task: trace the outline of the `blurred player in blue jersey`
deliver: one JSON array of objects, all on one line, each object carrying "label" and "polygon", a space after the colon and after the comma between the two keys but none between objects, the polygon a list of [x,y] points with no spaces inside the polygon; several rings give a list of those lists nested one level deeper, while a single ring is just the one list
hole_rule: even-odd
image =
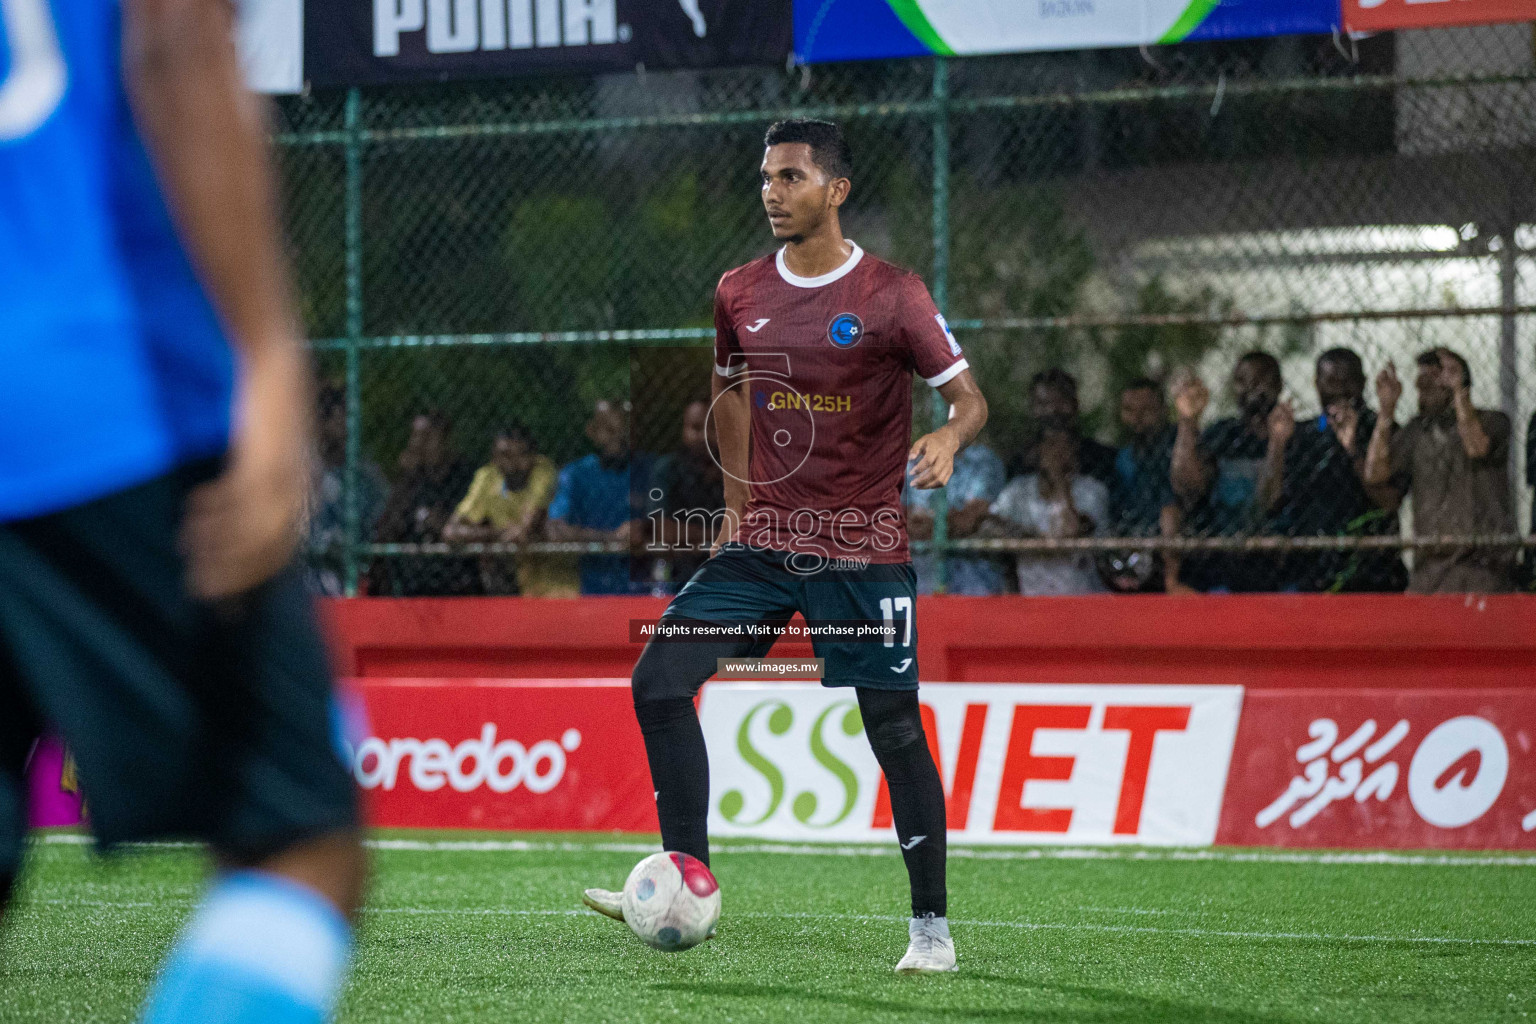
[{"label": "blurred player in blue jersey", "polygon": [[329,1017],[350,956],[351,925],[365,874],[353,785],[336,751],[336,714],[324,645],[293,561],[309,446],[311,383],[283,264],[261,108],[244,90],[235,58],[229,0],[0,0],[0,901],[15,884],[25,847],[25,764],[38,733],[55,728],[73,748],[97,839],[105,846],[157,837],[196,837],[210,843],[222,869],[170,955],[144,1012],[151,1024],[317,1023]]}]

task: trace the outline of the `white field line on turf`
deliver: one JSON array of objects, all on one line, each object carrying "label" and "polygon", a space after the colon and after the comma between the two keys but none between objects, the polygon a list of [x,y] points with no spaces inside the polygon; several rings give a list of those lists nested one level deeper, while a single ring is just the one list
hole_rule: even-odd
[{"label": "white field line on turf", "polygon": [[[1039,930],[1080,931],[1122,934],[1160,934],[1239,939],[1432,944],[1513,946],[1536,946],[1536,939],[1420,936],[1343,935],[1322,933],[1284,932],[1257,932],[1192,928],[1072,923],[965,920],[958,919],[950,923],[973,927],[1006,928],[1033,931]],[[909,918],[881,915],[789,913],[759,914],[746,913],[738,916],[819,920],[906,922]]]},{"label": "white field line on turf", "polygon": [[98,909],[155,909],[167,907],[190,907],[194,904],[183,900],[171,900],[159,902],[141,901],[110,901],[87,899],[44,898],[22,899],[22,905],[41,905]]},{"label": "white field line on turf", "polygon": [[[1001,928],[1025,931],[1064,931],[1135,935],[1177,935],[1201,938],[1221,938],[1275,941],[1501,946],[1536,947],[1536,939],[1333,934],[1305,932],[1263,932],[1193,928],[1054,922],[975,920],[956,919],[950,923],[966,927]],[[419,916],[578,917],[600,917],[595,912],[585,909],[449,908],[410,907],[365,907],[364,914],[395,914]],[[748,912],[732,916],[748,919],[904,923],[910,919],[893,915],[843,914],[821,914],[805,912]],[[141,902],[75,901],[60,899],[42,899],[25,902],[57,906],[88,906],[94,909],[191,908],[192,904],[178,901],[155,904]]]},{"label": "white field line on turf", "polygon": [[[363,907],[363,914],[392,914],[422,916],[496,916],[519,917],[557,917],[602,916],[583,908],[545,910],[505,908],[436,908],[414,907]],[[37,905],[70,908],[121,910],[156,909],[191,910],[197,903],[186,900],[167,900],[158,902],[85,900],[60,898],[23,899],[21,906]]]},{"label": "white field line on turf", "polygon": [[[1379,852],[1269,851],[1176,848],[1159,850],[1139,849],[1055,847],[979,848],[950,846],[949,858],[991,861],[1088,860],[1125,861],[1251,863],[1322,865],[1372,865],[1470,867],[1536,867],[1536,855],[1510,854],[1475,856],[1450,854]],[[645,854],[659,851],[655,843],[613,842],[578,843],[511,840],[439,840],[373,839],[364,841],[369,849],[394,852],[577,853],[583,852]],[[743,843],[718,845],[714,852],[727,855],[734,853],[802,856],[898,856],[896,846]],[[92,841],[88,836],[77,834],[49,834],[36,841],[51,845],[86,845]],[[181,842],[130,844],[153,848],[192,848],[200,844]]]}]

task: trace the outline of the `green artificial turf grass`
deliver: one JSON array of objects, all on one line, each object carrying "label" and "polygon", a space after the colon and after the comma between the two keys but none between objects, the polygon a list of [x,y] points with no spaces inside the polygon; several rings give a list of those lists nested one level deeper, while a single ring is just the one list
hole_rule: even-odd
[{"label": "green artificial turf grass", "polygon": [[[900,857],[764,852],[721,844],[714,860],[725,903],[718,939],[683,954],[662,954],[642,946],[623,926],[580,909],[579,892],[588,885],[617,887],[640,854],[605,837],[527,836],[533,849],[506,849],[507,836],[394,833],[385,839],[487,841],[500,849],[379,849],[356,975],[341,1009],[344,1022],[937,1020],[1186,1022],[1526,1020],[1536,1011],[1536,859],[1503,865],[1293,862],[1177,859],[1119,851],[1085,857],[958,857],[951,861],[951,914],[962,970],[956,977],[903,978],[890,972],[905,947],[905,877]],[[101,864],[84,847],[55,841],[38,845],[0,948],[0,1021],[129,1022],[159,959],[200,888],[205,864],[191,849],[158,849]]]}]

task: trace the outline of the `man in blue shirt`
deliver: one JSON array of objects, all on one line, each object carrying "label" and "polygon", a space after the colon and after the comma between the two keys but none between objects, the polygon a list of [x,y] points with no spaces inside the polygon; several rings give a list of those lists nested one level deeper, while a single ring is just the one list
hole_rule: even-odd
[{"label": "man in blue shirt", "polygon": [[170,956],[144,1014],[149,1024],[231,1021],[312,1024],[329,1016],[350,956],[350,924],[364,876],[354,785],[342,757],[326,651],[294,556],[310,466],[312,383],[286,275],[261,115],[242,85],[227,0],[3,0],[0,94],[0,443],[0,903],[21,869],[26,820],[24,763],[46,721],[71,747],[97,839],[105,846],[166,836],[197,836],[213,846],[222,869]]},{"label": "man in blue shirt", "polygon": [[[1125,385],[1120,393],[1119,416],[1127,443],[1117,451],[1110,488],[1111,521],[1107,535],[1146,538],[1176,531],[1179,511],[1170,478],[1175,429],[1170,422],[1161,385],[1149,378],[1139,378]],[[1176,577],[1178,558],[1159,557],[1148,551],[1107,552],[1099,558],[1100,569],[1114,591],[1127,592],[1165,589],[1164,574],[1171,565]]]},{"label": "man in blue shirt", "polygon": [[[1211,395],[1201,380],[1191,378],[1174,389],[1178,420],[1170,472],[1173,489],[1187,510],[1183,524],[1190,535],[1202,537],[1245,537],[1264,533],[1270,522],[1268,489],[1279,482],[1278,466],[1295,427],[1292,407],[1281,399],[1283,381],[1279,361],[1264,351],[1252,351],[1239,358],[1230,377],[1238,415],[1217,420],[1202,431],[1199,424]],[[1167,583],[1172,590],[1177,582],[1204,591],[1251,592],[1277,589],[1278,569],[1274,556],[1241,552],[1209,552],[1183,557],[1180,578]]]},{"label": "man in blue shirt", "polygon": [[[348,536],[345,500],[345,448],[347,436],[347,421],[344,390],[340,385],[328,384],[319,393],[319,441],[308,511],[305,543],[309,584],[313,592],[320,595],[341,596],[344,592],[344,569]],[[358,462],[356,509],[358,521],[357,538],[368,538],[386,506],[389,492],[388,482],[378,465],[365,456]]]},{"label": "man in blue shirt", "polygon": [[[949,538],[958,539],[973,536],[1006,483],[1006,472],[1002,460],[979,439],[955,456],[953,475],[944,489],[948,505],[947,524]],[[984,555],[950,554],[946,567],[946,594],[960,596],[989,596],[1003,593],[1005,588],[1003,571],[997,560]],[[916,540],[932,539],[934,525],[933,503],[938,489],[919,489],[911,485],[910,472],[904,495],[907,509],[909,535]],[[920,594],[933,594],[937,581],[937,558],[931,554],[917,554],[912,557]]]},{"label": "man in blue shirt", "polygon": [[[629,544],[644,541],[644,516],[647,461],[630,452],[627,410],[614,402],[600,401],[587,425],[586,434],[596,451],[562,468],[556,493],[549,509],[546,533],[550,540]],[[581,592],[585,595],[621,594],[643,592],[644,582],[631,579],[631,560],[626,554],[588,554],[580,557]]]}]

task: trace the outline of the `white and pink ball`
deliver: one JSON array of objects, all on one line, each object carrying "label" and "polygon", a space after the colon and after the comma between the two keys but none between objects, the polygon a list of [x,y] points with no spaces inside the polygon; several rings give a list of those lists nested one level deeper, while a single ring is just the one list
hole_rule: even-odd
[{"label": "white and pink ball", "polygon": [[623,908],[626,922],[638,937],[652,947],[669,952],[681,951],[697,945],[708,937],[718,921],[721,903],[719,885],[708,867],[696,858],[679,852],[664,852],[645,857],[629,874],[623,889]]}]

